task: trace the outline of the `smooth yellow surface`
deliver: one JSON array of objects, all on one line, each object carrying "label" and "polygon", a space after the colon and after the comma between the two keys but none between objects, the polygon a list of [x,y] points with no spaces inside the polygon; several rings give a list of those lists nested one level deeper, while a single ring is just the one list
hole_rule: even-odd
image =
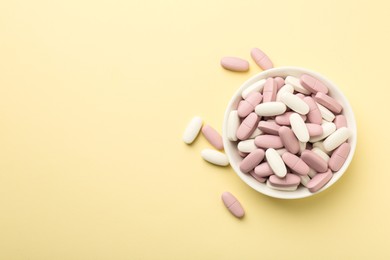
[{"label": "smooth yellow surface", "polygon": [[[389,96],[390,24],[390,1],[149,1],[84,1],[0,1],[0,259],[325,259],[390,259],[389,121],[387,112],[390,108]],[[259,47],[269,54],[276,66],[292,65],[309,68],[333,80],[342,90],[355,110],[359,134],[356,155],[350,168],[337,184],[321,194],[302,200],[286,201],[269,198],[247,187],[231,169],[212,166],[201,159],[200,150],[211,147],[201,135],[191,147],[184,144],[180,139],[187,123],[194,115],[200,115],[208,123],[221,131],[224,110],[231,96],[241,83],[261,70],[250,59],[249,52],[252,47]],[[226,211],[219,197],[226,189],[236,195],[245,207],[246,217],[238,221]],[[227,55],[237,56],[250,60],[251,67],[249,73],[232,73],[219,67],[220,58]]]}]

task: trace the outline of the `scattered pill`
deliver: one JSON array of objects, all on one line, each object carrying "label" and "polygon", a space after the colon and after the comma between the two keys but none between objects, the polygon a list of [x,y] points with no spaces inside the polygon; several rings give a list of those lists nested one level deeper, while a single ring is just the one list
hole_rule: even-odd
[{"label": "scattered pill", "polygon": [[251,55],[253,59],[258,66],[264,70],[270,69],[273,68],[273,64],[271,60],[269,58],[264,52],[257,48],[253,48],[251,51]]},{"label": "scattered pill", "polygon": [[203,123],[201,118],[199,117],[194,117],[189,123],[186,128],[183,135],[183,141],[187,144],[191,144],[195,139],[198,135],[201,129]]},{"label": "scattered pill", "polygon": [[227,156],[225,154],[215,150],[211,149],[204,149],[201,151],[201,155],[203,159],[210,163],[221,166],[225,166],[229,165],[229,161]]},{"label": "scattered pill", "polygon": [[226,57],[222,58],[220,63],[222,67],[228,70],[239,72],[249,71],[249,65],[248,61],[245,60],[240,58],[234,57]]},{"label": "scattered pill", "polygon": [[239,201],[229,192],[224,192],[221,197],[223,202],[226,207],[234,216],[238,218],[242,218],[243,217],[245,213],[243,208]]},{"label": "scattered pill", "polygon": [[209,142],[211,144],[217,149],[222,150],[223,148],[223,143],[221,135],[213,128],[212,127],[208,125],[204,125],[202,128],[202,133]]}]

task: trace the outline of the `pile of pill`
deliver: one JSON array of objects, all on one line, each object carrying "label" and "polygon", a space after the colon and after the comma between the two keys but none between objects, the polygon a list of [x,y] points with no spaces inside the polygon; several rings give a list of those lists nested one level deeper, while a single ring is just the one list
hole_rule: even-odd
[{"label": "pile of pill", "polygon": [[265,184],[270,188],[285,191],[294,191],[301,184],[311,192],[316,192],[329,182],[335,172],[341,168],[349,154],[351,147],[348,142],[351,132],[347,127],[346,117],[342,114],[343,108],[341,104],[331,96],[327,87],[319,80],[309,75],[304,74],[298,78],[293,76],[268,78],[260,80],[242,91],[242,98],[236,109],[230,112],[228,120],[228,139],[236,143],[238,152],[242,159],[240,163],[240,170],[244,173],[249,174],[256,180]]}]

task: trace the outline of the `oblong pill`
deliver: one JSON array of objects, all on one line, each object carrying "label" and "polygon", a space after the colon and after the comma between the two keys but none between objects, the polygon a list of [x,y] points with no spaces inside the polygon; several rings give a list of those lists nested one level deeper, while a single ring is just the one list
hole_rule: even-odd
[{"label": "oblong pill", "polygon": [[257,115],[262,116],[274,116],[283,114],[286,110],[286,106],[284,103],[280,102],[269,102],[265,103],[262,103],[256,106],[255,111]]},{"label": "oblong pill", "polygon": [[267,179],[268,178],[264,178],[257,175],[256,174],[254,171],[249,172],[249,174],[256,180],[261,183],[264,183]]},{"label": "oblong pill", "polygon": [[312,93],[316,94],[317,92],[321,92],[326,94],[328,93],[328,89],[322,82],[315,78],[306,74],[303,74],[300,78],[300,82],[303,87],[304,87]]},{"label": "oblong pill", "polygon": [[248,61],[245,60],[240,58],[234,57],[223,57],[220,62],[221,66],[226,69],[229,70],[239,72],[249,71],[249,65]]},{"label": "oblong pill", "polygon": [[276,187],[288,187],[300,185],[299,184],[301,180],[300,177],[294,174],[288,173],[287,173],[285,177],[281,178],[275,175],[271,175],[268,179],[271,184]]},{"label": "oblong pill", "polygon": [[267,161],[272,170],[275,174],[276,175],[281,178],[285,176],[287,174],[287,170],[285,165],[281,157],[275,149],[271,148],[268,148],[265,153]]},{"label": "oblong pill", "polygon": [[273,174],[274,174],[271,168],[267,162],[264,162],[255,167],[254,172],[257,176],[262,177],[262,178],[267,177]]},{"label": "oblong pill", "polygon": [[225,154],[215,150],[211,149],[204,149],[201,151],[201,155],[203,159],[210,163],[221,166],[225,166],[229,165],[229,161],[227,156]]},{"label": "oblong pill", "polygon": [[280,100],[282,102],[288,107],[294,111],[300,114],[305,115],[309,112],[309,107],[302,99],[292,93],[286,92],[281,95]]},{"label": "oblong pill", "polygon": [[262,148],[266,148],[264,149],[270,148],[274,148],[276,149],[284,147],[280,137],[275,135],[261,135],[255,138],[255,143],[257,147]]},{"label": "oblong pill", "polygon": [[329,168],[333,171],[339,171],[345,162],[348,157],[349,153],[350,153],[351,147],[349,143],[345,143],[341,145],[333,152],[331,157],[328,163],[329,164]]},{"label": "oblong pill", "polygon": [[237,110],[240,117],[245,117],[254,111],[255,107],[261,102],[262,98],[263,97],[261,93],[255,92],[253,93],[252,93],[244,100],[240,102]]},{"label": "oblong pill", "polygon": [[277,85],[273,78],[267,78],[266,82],[263,89],[263,103],[269,102],[276,101]]},{"label": "oblong pill", "polygon": [[204,125],[202,128],[202,133],[209,142],[212,145],[217,149],[222,150],[223,148],[223,143],[221,135],[213,128],[212,127],[208,125]]},{"label": "oblong pill", "polygon": [[292,113],[290,116],[290,122],[292,130],[296,136],[299,141],[304,142],[308,142],[310,137],[308,131],[307,127],[306,127],[305,123],[299,114],[295,113]]},{"label": "oblong pill", "polygon": [[182,138],[185,143],[187,144],[191,144],[195,139],[198,135],[201,129],[203,122],[201,118],[197,116],[196,116],[189,122],[185,130]]},{"label": "oblong pill", "polygon": [[300,149],[299,142],[292,130],[288,127],[284,126],[281,126],[278,132],[282,142],[282,143],[288,152],[295,154],[298,153]]},{"label": "oblong pill", "polygon": [[287,84],[283,86],[282,86],[277,93],[276,97],[276,101],[281,101],[281,96],[286,92],[291,93],[291,95],[294,91],[294,89],[292,85],[288,84]]},{"label": "oblong pill", "polygon": [[330,158],[329,155],[324,152],[319,148],[318,147],[314,147],[311,151],[312,151],[321,157],[324,161],[328,162]]},{"label": "oblong pill", "polygon": [[339,129],[338,129],[330,135],[323,141],[323,145],[326,151],[331,151],[335,149],[343,143],[351,136],[351,132],[348,128],[344,127],[343,127]]},{"label": "oblong pill", "polygon": [[237,146],[238,150],[244,153],[249,153],[259,148],[255,145],[254,139],[246,139],[248,140],[240,141]]},{"label": "oblong pill", "polygon": [[238,200],[229,192],[224,192],[221,196],[221,198],[223,202],[226,207],[234,216],[238,218],[242,218],[245,214],[244,210],[242,206]]},{"label": "oblong pill", "polygon": [[287,152],[283,154],[282,158],[285,164],[292,170],[300,175],[306,175],[309,173],[310,169],[308,165],[300,158],[292,153]]},{"label": "oblong pill", "polygon": [[[289,111],[281,115],[279,115],[275,117],[275,121],[278,125],[289,126],[290,124],[290,117],[293,112]],[[306,120],[306,116],[304,115],[300,115],[304,121]]]},{"label": "oblong pill", "polygon": [[321,125],[317,124],[310,123],[306,123],[306,126],[308,130],[309,134],[310,137],[319,136],[323,134],[323,129]]},{"label": "oblong pill", "polygon": [[262,79],[254,83],[242,91],[242,98],[245,99],[252,93],[256,92],[260,92],[262,91],[266,81],[266,79]]},{"label": "oblong pill", "polygon": [[311,137],[309,141],[312,143],[314,143],[322,140],[327,137],[331,134],[336,130],[336,127],[334,123],[326,122],[325,122],[321,125],[323,129],[323,134],[319,135],[320,136]]},{"label": "oblong pill", "polygon": [[277,84],[278,91],[279,90],[280,90],[283,85],[284,87],[285,83],[284,78],[280,77],[275,77],[274,79]]},{"label": "oblong pill", "polygon": [[329,182],[333,175],[330,169],[327,171],[323,173],[319,173],[317,174],[308,182],[307,187],[311,193],[316,192],[326,185]]},{"label": "oblong pill", "polygon": [[241,162],[239,168],[240,166],[240,170],[244,173],[247,173],[254,169],[256,166],[260,164],[260,163],[264,158],[264,152],[262,149],[258,149],[248,154]]},{"label": "oblong pill", "polygon": [[271,60],[269,58],[264,52],[257,48],[253,48],[251,51],[251,56],[257,65],[264,70],[270,69],[273,68],[273,64]]},{"label": "oblong pill", "polygon": [[331,122],[335,119],[335,115],[328,109],[322,105],[318,103],[316,103],[320,111],[321,115],[323,119],[329,122]]},{"label": "oblong pill", "polygon": [[301,85],[300,80],[301,79],[291,76],[287,76],[285,79],[285,84],[289,84],[293,86],[295,91],[299,92],[300,93],[305,94],[307,95],[311,93],[305,88]]},{"label": "oblong pill", "polygon": [[324,160],[318,155],[312,151],[310,150],[304,150],[301,155],[301,159],[311,168],[315,170],[317,172],[322,173],[324,172],[328,169],[328,165],[326,161]]},{"label": "oblong pill", "polygon": [[257,126],[259,118],[256,114],[257,113],[250,113],[242,122],[238,129],[236,133],[237,138],[240,140],[244,140],[248,138],[253,133]]},{"label": "oblong pill", "polygon": [[343,108],[339,102],[335,99],[323,93],[319,92],[315,95],[314,99],[316,100],[317,104],[318,103],[329,109],[331,111],[337,114],[341,112]]},{"label": "oblong pill", "polygon": [[258,127],[263,133],[268,134],[276,135],[280,134],[278,132],[280,128],[280,126],[274,122],[264,121],[260,121],[258,125]]},{"label": "oblong pill", "polygon": [[281,187],[273,186],[268,179],[266,183],[267,187],[268,187],[275,190],[286,191],[294,191],[298,188],[298,184],[297,186],[285,187]]},{"label": "oblong pill", "polygon": [[320,110],[319,109],[317,104],[312,97],[311,97],[308,96],[303,98],[304,102],[309,106],[309,111],[307,115],[307,118],[309,122],[317,124],[321,124],[322,120],[322,115]]},{"label": "oblong pill", "polygon": [[237,110],[234,110],[229,113],[227,124],[227,136],[230,141],[237,141],[237,131],[240,125],[240,121]]},{"label": "oblong pill", "polygon": [[335,124],[337,129],[341,128],[342,127],[347,127],[347,121],[345,116],[343,115],[337,115],[334,120],[334,124]]}]

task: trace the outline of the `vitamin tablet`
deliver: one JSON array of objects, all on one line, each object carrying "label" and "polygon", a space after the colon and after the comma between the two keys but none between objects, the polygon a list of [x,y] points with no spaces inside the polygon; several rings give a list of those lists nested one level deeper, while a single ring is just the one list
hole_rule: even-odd
[{"label": "vitamin tablet", "polygon": [[312,93],[315,94],[318,92],[323,92],[321,93],[327,94],[328,93],[328,89],[322,82],[315,78],[306,74],[305,74],[300,77],[300,82],[302,86]]},{"label": "vitamin tablet", "polygon": [[241,162],[239,168],[240,166],[240,170],[244,173],[247,173],[254,169],[256,166],[260,164],[260,163],[264,158],[264,150],[260,149],[255,149],[257,150],[253,151],[246,156]]},{"label": "vitamin tablet", "polygon": [[300,114],[305,115],[309,112],[309,107],[302,99],[295,95],[286,91],[286,92],[281,95],[280,100],[282,102],[288,107],[294,111]]},{"label": "vitamin tablet", "polygon": [[326,185],[330,180],[331,179],[333,174],[331,174],[333,173],[329,170],[323,173],[319,173],[317,174],[308,182],[307,187],[308,188],[310,192],[316,192]]},{"label": "vitamin tablet", "polygon": [[253,59],[258,66],[264,70],[270,69],[273,68],[273,64],[271,60],[269,58],[264,52],[257,48],[253,48],[251,51],[251,55]]},{"label": "vitamin tablet", "polygon": [[339,171],[344,164],[347,158],[350,151],[351,147],[349,143],[344,143],[338,147],[332,154],[331,158],[329,160],[329,168],[334,171]]},{"label": "vitamin tablet", "polygon": [[287,174],[287,170],[285,165],[281,157],[275,149],[271,148],[269,148],[268,150],[267,148],[265,155],[268,163],[272,170],[275,174],[276,175],[281,178],[285,176]]},{"label": "vitamin tablet", "polygon": [[211,144],[217,149],[222,150],[223,148],[223,143],[221,135],[213,128],[212,127],[208,125],[204,125],[202,128],[202,133],[209,142]]},{"label": "vitamin tablet", "polygon": [[351,133],[349,129],[345,127],[342,127],[334,132],[330,135],[323,141],[323,145],[326,151],[331,151],[335,149],[343,143],[350,137]]},{"label": "vitamin tablet", "polygon": [[310,137],[309,134],[308,130],[302,118],[296,113],[292,113],[290,116],[290,122],[292,130],[300,142],[308,142]]},{"label": "vitamin tablet", "polygon": [[244,210],[242,206],[238,200],[229,192],[224,192],[221,196],[221,198],[223,202],[226,207],[234,216],[238,218],[242,218],[245,214]]},{"label": "vitamin tablet", "polygon": [[201,118],[199,117],[194,117],[189,123],[186,128],[183,135],[183,141],[187,144],[191,144],[195,139],[199,133],[201,129],[203,122]]},{"label": "vitamin tablet", "polygon": [[286,110],[287,109],[285,104],[281,102],[269,102],[265,103],[262,103],[256,106],[255,111],[257,115],[262,116],[275,116],[283,114]]},{"label": "vitamin tablet", "polygon": [[237,138],[240,140],[244,140],[248,138],[254,131],[257,126],[259,118],[256,114],[257,113],[250,113],[243,121],[239,127],[237,131]]},{"label": "vitamin tablet", "polygon": [[203,159],[210,163],[221,166],[225,166],[229,165],[229,161],[226,155],[225,154],[215,150],[211,149],[205,149],[201,151],[201,155]]},{"label": "vitamin tablet", "polygon": [[230,141],[237,141],[237,129],[238,129],[240,125],[240,121],[237,110],[234,110],[229,113],[229,114],[227,122],[227,136]]},{"label": "vitamin tablet", "polygon": [[222,67],[228,70],[239,72],[249,71],[249,63],[245,60],[240,58],[234,57],[225,57],[223,58],[222,58],[220,63]]},{"label": "vitamin tablet", "polygon": [[321,173],[325,172],[328,168],[328,166],[327,162],[318,155],[317,154],[310,150],[306,150],[302,152],[301,158],[309,167],[313,169],[317,172]]}]

